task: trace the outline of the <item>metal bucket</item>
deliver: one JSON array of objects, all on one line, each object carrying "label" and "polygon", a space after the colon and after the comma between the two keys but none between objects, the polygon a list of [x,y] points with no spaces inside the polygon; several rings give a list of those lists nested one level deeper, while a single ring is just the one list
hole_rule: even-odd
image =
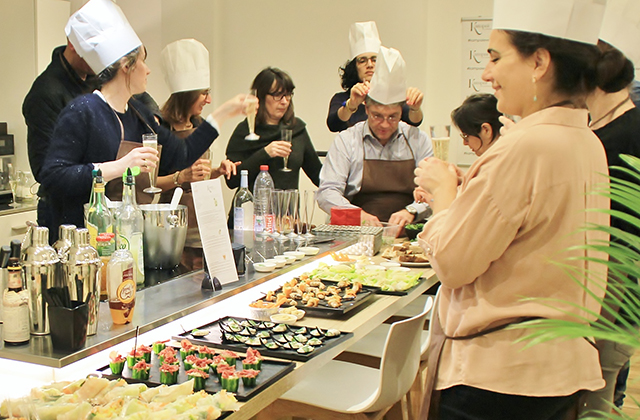
[{"label": "metal bucket", "polygon": [[178,205],[176,209],[171,210],[169,204],[150,204],[146,205],[140,205],[144,219],[143,245],[144,249],[144,264],[146,268],[159,269],[170,269],[179,265],[186,239],[188,222],[187,207],[184,205]]}]

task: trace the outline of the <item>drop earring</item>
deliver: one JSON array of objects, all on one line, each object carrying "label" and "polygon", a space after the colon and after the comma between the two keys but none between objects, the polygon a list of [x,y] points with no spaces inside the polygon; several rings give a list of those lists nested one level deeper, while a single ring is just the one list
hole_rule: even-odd
[{"label": "drop earring", "polygon": [[537,97],[537,90],[536,79],[534,75],[532,79],[532,80],[534,88],[534,92],[533,101],[536,102],[537,102],[538,98]]}]

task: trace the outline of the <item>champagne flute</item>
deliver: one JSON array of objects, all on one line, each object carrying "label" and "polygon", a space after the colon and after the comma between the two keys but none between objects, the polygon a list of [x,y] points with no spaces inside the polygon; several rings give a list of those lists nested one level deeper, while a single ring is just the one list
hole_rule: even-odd
[{"label": "champagne flute", "polygon": [[201,157],[203,159],[209,160],[208,171],[209,172],[205,174],[204,179],[204,180],[208,180],[211,179],[211,171],[212,167],[211,162],[213,156],[213,152],[209,147]]},{"label": "champagne flute", "polygon": [[[157,175],[157,166],[149,173],[150,187],[144,189],[143,192],[153,194],[162,192],[162,190],[154,185],[155,183]],[[157,134],[153,133],[146,133],[142,135],[143,142],[143,146],[153,148],[157,150],[158,146],[157,139]]]},{"label": "champagne flute", "polygon": [[[309,191],[304,190],[304,201],[306,231],[304,235],[305,239],[311,240],[316,237],[311,231],[311,226],[315,209],[315,202],[314,193]],[[311,192],[311,204],[310,202],[311,208],[309,213],[308,204],[309,206],[308,200],[308,196]]]},{"label": "champagne flute", "polygon": [[[292,139],[292,130],[290,129],[282,129],[281,132],[281,140],[287,142],[291,145]],[[289,172],[293,171],[288,167],[288,161],[289,157],[287,156],[283,158],[284,160],[284,167],[280,170],[284,172]]]},{"label": "champagne flute", "polygon": [[16,207],[20,205],[17,202],[17,191],[18,175],[15,170],[12,163],[8,163],[7,166],[8,178],[10,187],[12,194],[12,202],[8,205],[11,207]]},{"label": "champagne flute", "polygon": [[256,89],[251,89],[249,95],[245,99],[243,105],[244,111],[246,115],[249,130],[249,134],[245,137],[245,141],[246,140],[254,141],[260,138],[255,132],[255,121],[258,102]]},{"label": "champagne flute", "polygon": [[289,209],[290,222],[291,230],[287,235],[288,238],[292,239],[296,239],[300,236],[296,233],[296,229],[298,232],[300,231],[298,223],[299,223],[299,216],[298,212],[299,206],[299,191],[296,189],[286,190],[286,192],[290,194]]}]

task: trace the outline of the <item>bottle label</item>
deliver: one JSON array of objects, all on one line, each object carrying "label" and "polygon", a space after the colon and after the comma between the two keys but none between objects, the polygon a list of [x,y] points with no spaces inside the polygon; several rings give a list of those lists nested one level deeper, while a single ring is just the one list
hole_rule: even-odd
[{"label": "bottle label", "polygon": [[116,294],[117,299],[123,303],[127,304],[131,302],[135,299],[136,285],[132,278],[133,274],[133,269],[128,269],[123,272],[123,280],[127,275],[129,278],[125,280],[118,286]]},{"label": "bottle label", "polygon": [[267,214],[265,218],[265,232],[272,233],[275,231],[275,215],[273,214]]},{"label": "bottle label", "polygon": [[264,231],[265,227],[265,219],[263,215],[254,215],[254,232],[256,233],[260,233]]},{"label": "bottle label", "polygon": [[244,210],[240,207],[236,207],[234,210],[234,231],[244,230]]},{"label": "bottle label", "polygon": [[4,341],[17,343],[29,341],[30,337],[29,312],[28,303],[28,292],[24,290],[18,293],[12,291],[6,290],[3,297],[3,337]]},{"label": "bottle label", "polygon": [[8,270],[8,277],[7,284],[8,288],[13,289],[23,289],[22,275],[22,271],[20,267],[10,267]]}]

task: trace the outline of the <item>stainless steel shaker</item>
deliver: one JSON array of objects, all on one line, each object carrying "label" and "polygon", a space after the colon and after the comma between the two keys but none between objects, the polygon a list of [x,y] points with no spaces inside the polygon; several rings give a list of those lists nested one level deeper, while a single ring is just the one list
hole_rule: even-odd
[{"label": "stainless steel shaker", "polygon": [[49,322],[48,317],[47,304],[43,297],[43,291],[55,286],[55,276],[56,265],[59,260],[57,254],[53,248],[48,244],[49,232],[48,228],[37,226],[32,228],[30,245],[24,250],[22,264],[29,297],[30,327],[32,335],[44,335],[49,334]]},{"label": "stainless steel shaker", "polygon": [[59,239],[52,245],[58,256],[59,260],[56,266],[56,286],[63,287],[67,284],[66,283],[64,268],[68,260],[69,253],[74,243],[76,226],[69,224],[64,224],[59,227]]},{"label": "stainless steel shaker", "polygon": [[85,228],[79,228],[75,230],[75,236],[74,243],[69,252],[68,260],[65,266],[65,272],[66,286],[68,286],[71,300],[76,301],[87,302],[89,307],[89,318],[87,330],[87,335],[93,335],[97,334],[98,322],[99,298],[100,290],[100,270],[102,262],[96,249],[89,244],[89,231]]}]

